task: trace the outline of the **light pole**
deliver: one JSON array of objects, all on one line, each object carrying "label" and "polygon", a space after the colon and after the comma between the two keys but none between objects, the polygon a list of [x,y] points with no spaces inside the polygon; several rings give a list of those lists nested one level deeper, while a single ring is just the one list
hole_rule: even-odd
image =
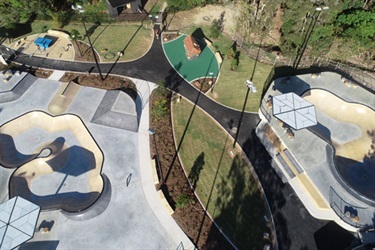
[{"label": "light pole", "polygon": [[322,7],[317,7],[314,12],[312,16],[312,20],[309,26],[303,41],[301,45],[297,51],[297,53],[293,66],[294,69],[298,69],[298,66],[303,56],[305,50],[307,46],[309,40],[313,31],[317,21],[322,11],[323,10],[327,10],[330,8],[326,6]]},{"label": "light pole", "polygon": [[7,47],[6,46],[6,50],[9,52],[13,53],[14,57],[14,59],[15,59],[17,55],[16,54],[14,50],[10,49]]},{"label": "light pole", "polygon": [[253,93],[257,92],[256,86],[255,86],[252,81],[253,75],[250,80],[246,80],[244,84],[247,86],[247,91],[244,103],[241,114],[238,125],[235,138],[233,145],[233,148],[235,148],[237,141],[241,125],[245,108],[246,106],[248,97],[250,92]]},{"label": "light pole", "polygon": [[101,80],[102,82],[104,79],[102,75],[96,55],[95,51],[91,42],[90,35],[88,34],[86,26],[84,20],[84,16],[83,18],[82,13],[84,13],[84,9],[83,11],[82,6],[79,5],[75,6],[73,4],[71,8],[74,10],[78,10],[78,12],[81,18],[83,26],[84,26],[86,36],[87,36],[89,42],[94,58],[96,65],[98,69]]},{"label": "light pole", "polygon": [[148,131],[149,134],[153,136],[154,145],[155,151],[157,162],[160,178],[159,185],[160,183],[159,190],[164,183],[164,180],[162,170],[160,161],[157,148],[156,141],[156,133],[153,129],[149,128]]}]

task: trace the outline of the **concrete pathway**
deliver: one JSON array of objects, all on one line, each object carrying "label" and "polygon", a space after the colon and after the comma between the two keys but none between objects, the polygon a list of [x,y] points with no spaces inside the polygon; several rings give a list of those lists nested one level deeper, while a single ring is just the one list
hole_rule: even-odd
[{"label": "concrete pathway", "polygon": [[[305,246],[315,246],[315,242],[314,233],[324,228],[327,222],[321,221],[314,218],[309,214],[290,186],[282,183],[270,164],[270,157],[255,134],[254,129],[258,123],[259,119],[257,114],[245,113],[243,119],[238,141],[245,153],[252,163],[263,186],[273,214],[276,219],[276,225],[279,229],[278,236],[280,248],[287,249],[299,249]],[[132,62],[127,62],[114,64],[108,63],[99,65],[102,72],[121,75],[145,80],[157,83],[160,81],[165,81],[167,87],[183,96],[199,106],[209,114],[214,119],[233,137],[235,136],[233,128],[237,126],[240,116],[240,111],[231,109],[223,106],[213,100],[202,94],[196,89],[182,79],[172,68],[165,57],[160,40],[154,39],[152,46],[148,53],[143,57]],[[14,60],[21,64],[45,68],[81,72],[93,71],[93,73],[98,73],[95,63],[83,63],[63,61],[43,58],[30,57],[27,55],[21,54]],[[326,234],[333,234],[337,229],[330,227],[330,231]]]},{"label": "concrete pathway", "polygon": [[[150,156],[151,156],[150,149],[150,136],[148,132],[149,126],[149,105],[145,105],[142,111],[142,115],[140,120],[139,129],[139,143],[140,165],[141,166],[140,171],[142,179],[142,185],[148,202],[154,213],[158,219],[170,236],[175,242],[177,247],[182,242],[184,249],[195,249],[194,245],[191,241],[181,229],[167,211],[160,198],[155,187],[152,174],[152,168]],[[148,82],[149,89],[152,90],[158,86]],[[141,83],[144,89],[144,82],[138,81],[136,82],[137,88]]]},{"label": "concrete pathway", "polygon": [[48,77],[48,79],[53,80],[59,81],[61,77],[65,74],[65,71],[58,70],[54,70],[52,74]]}]

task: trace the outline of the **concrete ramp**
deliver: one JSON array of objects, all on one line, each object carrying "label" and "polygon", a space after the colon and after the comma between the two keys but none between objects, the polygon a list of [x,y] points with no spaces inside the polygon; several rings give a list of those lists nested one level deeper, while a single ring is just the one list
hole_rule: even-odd
[{"label": "concrete ramp", "polygon": [[62,85],[56,94],[51,101],[48,107],[49,112],[52,114],[56,115],[64,113],[68,108],[71,103],[78,92],[81,86],[71,81],[68,83],[63,83]]},{"label": "concrete ramp", "polygon": [[138,119],[136,109],[136,105],[133,99],[127,94],[121,91],[113,90],[115,91],[107,91],[102,100],[91,121],[93,123],[126,130],[137,132],[138,130]]}]

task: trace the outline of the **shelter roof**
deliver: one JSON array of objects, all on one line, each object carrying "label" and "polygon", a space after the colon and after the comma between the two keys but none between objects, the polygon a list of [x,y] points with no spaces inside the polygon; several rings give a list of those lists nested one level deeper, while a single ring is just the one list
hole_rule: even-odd
[{"label": "shelter roof", "polygon": [[283,95],[274,96],[272,99],[273,103],[272,108],[273,106],[273,115],[280,120],[287,124],[291,127],[297,130],[316,125],[317,123],[316,114],[314,105],[299,96],[294,93],[281,94]]},{"label": "shelter roof", "polygon": [[40,207],[18,196],[17,196],[1,204],[0,205],[0,249],[12,249],[33,237],[35,229],[35,225],[37,221],[40,211]]},{"label": "shelter roof", "polygon": [[187,57],[190,59],[191,57],[198,56],[201,52],[200,46],[199,45],[195,39],[191,34],[184,39],[184,44],[186,52]]}]

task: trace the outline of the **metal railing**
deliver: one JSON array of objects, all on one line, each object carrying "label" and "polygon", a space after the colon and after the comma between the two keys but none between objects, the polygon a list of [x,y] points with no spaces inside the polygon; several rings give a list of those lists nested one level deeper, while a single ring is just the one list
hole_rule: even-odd
[{"label": "metal railing", "polygon": [[362,207],[355,206],[347,202],[339,196],[335,190],[331,187],[330,188],[330,195],[329,199],[330,205],[331,207],[340,218],[342,220],[348,224],[356,228],[363,229],[369,229],[374,228],[374,225],[363,223],[360,220],[360,216],[364,214],[373,214],[373,209]]}]

